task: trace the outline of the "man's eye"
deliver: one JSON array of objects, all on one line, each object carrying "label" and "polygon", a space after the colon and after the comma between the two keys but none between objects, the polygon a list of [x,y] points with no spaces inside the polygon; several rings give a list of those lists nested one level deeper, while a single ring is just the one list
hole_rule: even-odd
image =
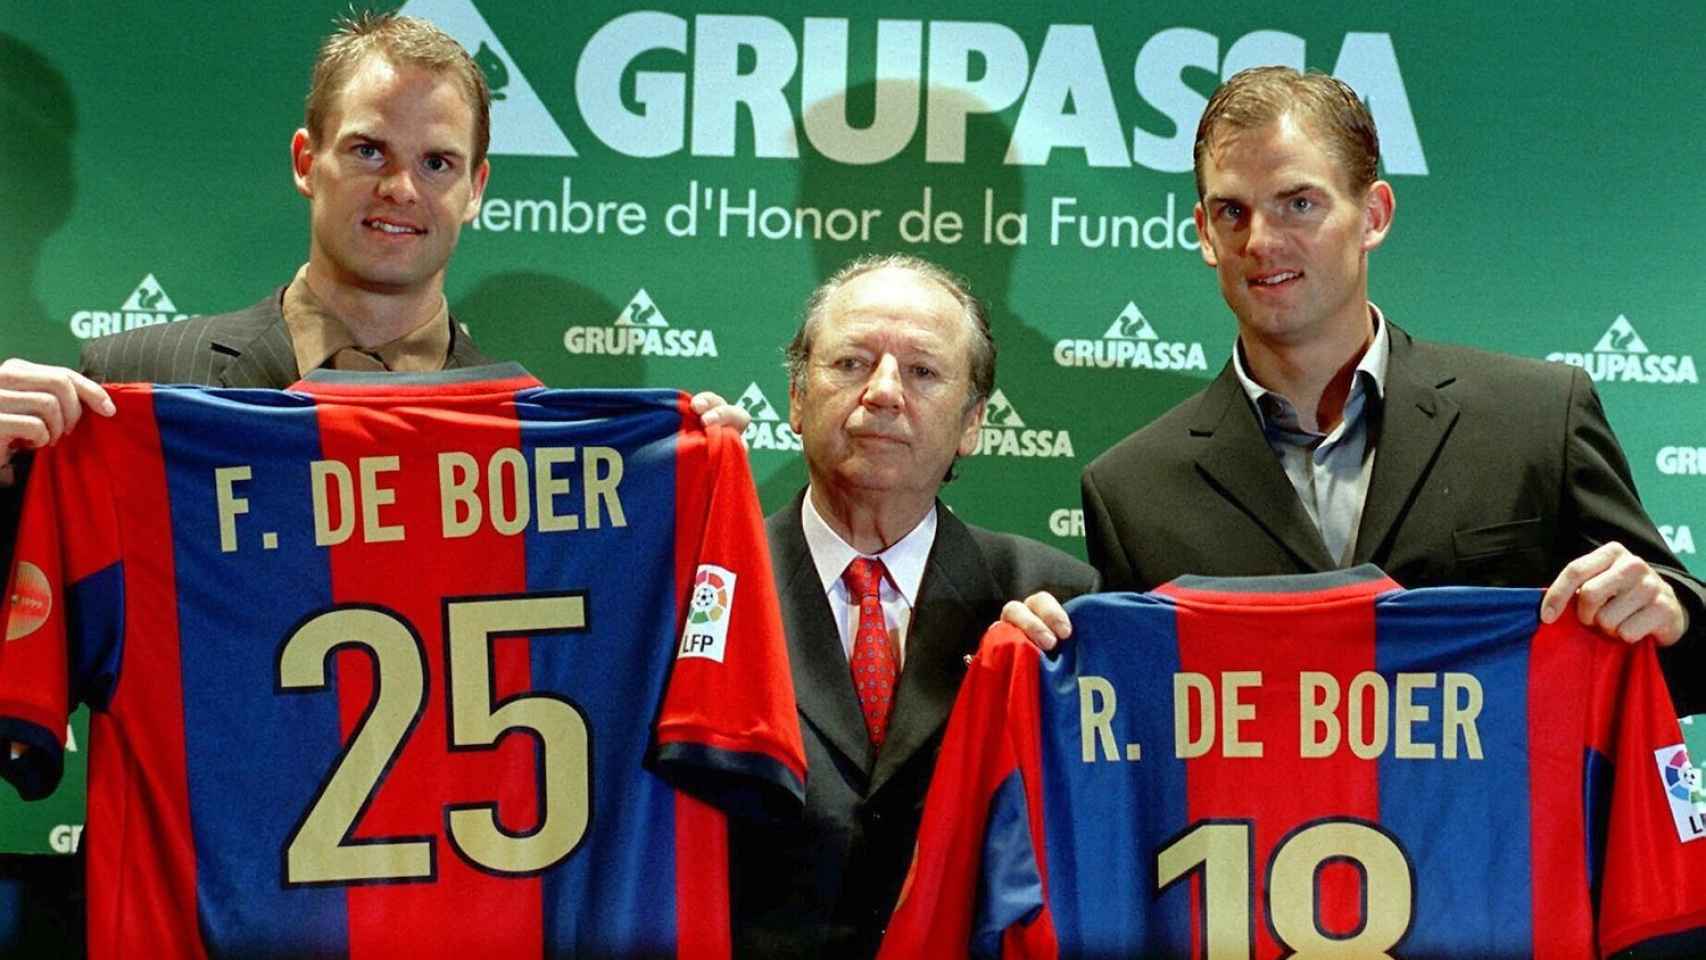
[{"label": "man's eye", "polygon": [[1233,221],[1235,222],[1242,219],[1244,214],[1244,210],[1240,205],[1234,204],[1225,204],[1220,208],[1222,219]]},{"label": "man's eye", "polygon": [[1290,206],[1293,211],[1299,213],[1306,213],[1313,209],[1315,205],[1311,199],[1300,196],[1291,198]]},{"label": "man's eye", "polygon": [[447,159],[441,156],[429,156],[424,162],[424,166],[430,171],[436,173],[446,172],[452,168],[451,162]]},{"label": "man's eye", "polygon": [[913,376],[920,379],[933,379],[938,376],[937,371],[930,367],[923,365],[912,365],[911,370]]},{"label": "man's eye", "polygon": [[861,369],[865,363],[858,357],[847,356],[835,359],[831,363],[832,368],[841,371],[851,372]]},{"label": "man's eye", "polygon": [[379,158],[381,155],[379,148],[372,144],[358,144],[353,147],[353,153],[358,157],[365,160],[371,160]]}]

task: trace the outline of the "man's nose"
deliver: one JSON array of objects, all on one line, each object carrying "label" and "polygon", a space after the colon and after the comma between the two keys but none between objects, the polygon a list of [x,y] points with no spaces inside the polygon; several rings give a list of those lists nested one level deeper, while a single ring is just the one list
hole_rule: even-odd
[{"label": "man's nose", "polygon": [[884,354],[876,362],[867,381],[863,398],[864,403],[871,406],[888,407],[897,406],[901,401],[904,389],[898,360],[892,354]]}]

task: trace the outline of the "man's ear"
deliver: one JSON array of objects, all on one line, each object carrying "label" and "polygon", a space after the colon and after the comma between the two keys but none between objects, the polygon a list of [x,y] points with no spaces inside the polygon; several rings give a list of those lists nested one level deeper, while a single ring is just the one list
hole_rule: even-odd
[{"label": "man's ear", "polygon": [[1207,227],[1207,220],[1205,211],[1200,201],[1193,206],[1193,218],[1199,238],[1199,253],[1206,264],[1211,267],[1218,267],[1218,257],[1213,247],[1213,238]]},{"label": "man's ear", "polygon": [[481,161],[479,167],[474,170],[472,176],[473,190],[462,220],[465,223],[471,222],[478,213],[490,172],[489,159]]},{"label": "man's ear", "polygon": [[973,454],[976,448],[987,405],[987,398],[979,401],[965,414],[962,429],[962,434],[958,448],[959,455],[968,456]]},{"label": "man's ear", "polygon": [[299,193],[305,197],[313,197],[309,175],[314,159],[313,147],[308,130],[304,128],[298,128],[291,139],[291,157],[294,183]]},{"label": "man's ear", "polygon": [[1392,224],[1395,213],[1395,195],[1389,183],[1378,179],[1366,191],[1363,208],[1363,234],[1362,251],[1367,252],[1373,250],[1383,242]]}]

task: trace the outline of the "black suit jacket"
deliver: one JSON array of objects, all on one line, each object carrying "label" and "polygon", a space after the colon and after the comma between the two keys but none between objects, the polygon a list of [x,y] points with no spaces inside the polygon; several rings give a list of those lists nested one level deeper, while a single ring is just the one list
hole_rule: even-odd
[{"label": "black suit jacket", "polygon": [[1096,575],[1087,565],[1036,541],[968,526],[938,502],[938,526],[911,620],[887,741],[874,756],[852,684],[848,660],[801,527],[801,495],[788,507],[767,518],[766,529],[782,612],[808,765],[804,817],[778,824],[735,823],[731,827],[731,884],[737,957],[866,957],[875,952],[908,867],[943,728],[966,669],[965,659],[1005,602],[1045,588],[1065,598],[1094,590]]},{"label": "black suit jacket", "polygon": [[[1641,507],[1626,460],[1587,376],[1578,368],[1422,341],[1389,324],[1391,347],[1383,401],[1370,425],[1376,453],[1352,563],[1375,563],[1407,588],[1443,585],[1546,586],[1569,561],[1615,539],[1654,565],[1691,609],[1691,634],[1662,656],[1677,708],[1688,714],[1706,709],[1702,636],[1706,631],[1706,585],[1685,572]],[[1183,574],[1226,576],[1315,572],[1336,567],[1262,433],[1256,415],[1229,362],[1214,383],[1103,453],[1085,470],[1082,481],[1089,555],[1109,589],[1147,590]]]}]

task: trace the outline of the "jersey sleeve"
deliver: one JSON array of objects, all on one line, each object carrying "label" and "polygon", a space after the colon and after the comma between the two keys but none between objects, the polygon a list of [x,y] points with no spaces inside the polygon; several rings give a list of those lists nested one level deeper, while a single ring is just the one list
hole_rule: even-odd
[{"label": "jersey sleeve", "polygon": [[1613,773],[1601,821],[1593,826],[1603,845],[1603,867],[1599,879],[1598,931],[1602,956],[1629,951],[1635,956],[1706,956],[1706,794],[1698,772],[1689,761],[1653,645],[1646,641],[1631,648],[1601,639],[1594,645],[1599,662],[1591,712],[1599,718],[1605,751],[1613,756]]},{"label": "jersey sleeve", "polygon": [[986,634],[950,716],[925,807],[914,858],[879,954],[879,960],[919,957],[1054,957],[1058,949],[1045,905],[1038,730],[1038,653],[1017,629],[999,623]]},{"label": "jersey sleeve", "polygon": [[[732,813],[766,817],[797,811],[804,798],[805,763],[786,646],[757,496],[745,454],[736,434],[723,428],[684,428],[677,445],[677,576],[680,633],[675,660],[656,731],[658,768],[674,783]],[[682,397],[684,422],[697,422]]]},{"label": "jersey sleeve", "polygon": [[116,683],[123,611],[122,568],[117,512],[99,449],[104,435],[122,425],[109,421],[91,424],[37,455],[28,483],[0,620],[6,625],[0,641],[0,740],[23,747],[0,746],[0,773],[27,800],[51,794],[62,774],[67,713],[79,701],[102,707]]}]

